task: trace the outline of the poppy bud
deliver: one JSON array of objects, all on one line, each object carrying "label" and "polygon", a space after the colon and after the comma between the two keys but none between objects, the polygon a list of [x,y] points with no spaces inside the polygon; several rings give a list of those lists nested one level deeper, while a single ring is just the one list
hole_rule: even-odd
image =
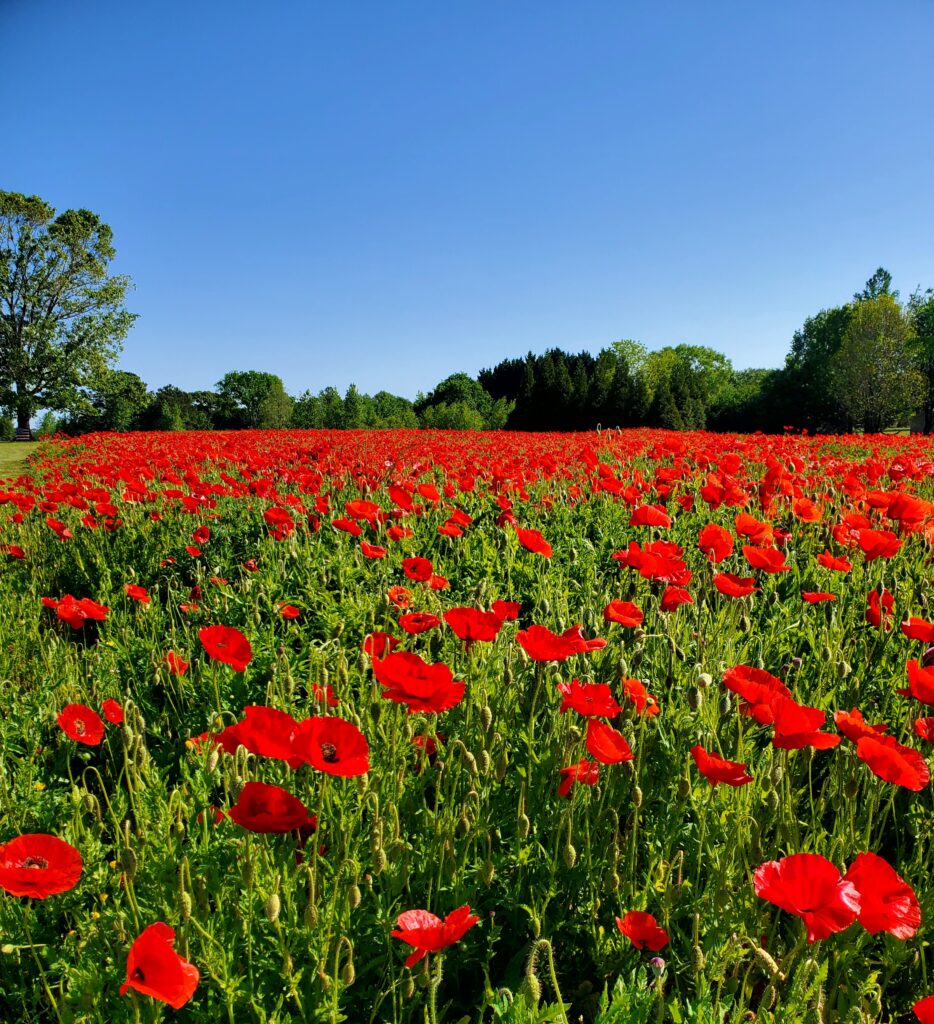
[{"label": "poppy bud", "polygon": [[551,606],[549,601],[547,597],[542,599],[541,603],[541,607],[544,614],[546,616],[550,615]]},{"label": "poppy bud", "polygon": [[470,821],[466,814],[462,812],[457,824],[457,831],[460,836],[466,836],[470,831]]},{"label": "poppy bud", "polygon": [[774,785],[778,786],[782,781],[784,772],[781,764],[775,764],[769,774]]},{"label": "poppy bud", "polygon": [[621,884],[620,876],[615,872],[613,872],[610,877],[609,882],[609,887],[611,891],[618,892]]},{"label": "poppy bud", "polygon": [[695,711],[699,710],[702,706],[703,702],[703,693],[701,689],[696,687],[690,689],[688,693],[688,703],[691,709]]},{"label": "poppy bud", "polygon": [[855,798],[859,789],[859,779],[855,776],[851,776],[844,785],[844,794],[847,799],[851,800]]},{"label": "poppy bud", "polygon": [[183,923],[188,921],[191,917],[192,905],[192,901],[191,897],[188,893],[184,891],[180,893],[179,900],[180,918]]},{"label": "poppy bud", "polygon": [[209,754],[205,764],[206,771],[209,773],[213,773],[217,768],[220,758],[220,754],[216,746]]},{"label": "poppy bud", "polygon": [[402,993],[404,1000],[411,1000],[415,993],[415,981],[410,974],[406,979],[403,985]]},{"label": "poppy bud", "polygon": [[776,790],[771,790],[768,795],[768,803],[771,810],[776,811],[780,810],[781,802]]},{"label": "poppy bud", "polygon": [[568,841],[563,851],[563,859],[566,867],[570,869],[575,866],[577,859],[577,852],[572,843]]},{"label": "poppy bud", "polygon": [[634,806],[638,808],[642,806],[643,800],[643,793],[640,787],[636,786],[632,790],[632,795]]},{"label": "poppy bud", "polygon": [[489,774],[491,766],[491,757],[489,752],[485,749],[481,751],[479,765],[480,774],[486,776]]},{"label": "poppy bud", "polygon": [[312,929],[316,927],[318,923],[318,912],[316,906],[313,904],[309,904],[305,909],[303,916],[304,921],[307,926]]},{"label": "poppy bud", "polygon": [[493,718],[492,710],[486,703],[481,709],[480,715],[481,719],[481,723],[484,733],[488,732],[492,724]]},{"label": "poppy bud", "polygon": [[348,961],[344,966],[341,973],[341,979],[344,985],[349,987],[354,984],[355,978],[355,971],[352,959]]},{"label": "poppy bud", "polygon": [[362,900],[362,896],[361,891],[358,885],[355,883],[349,887],[347,897],[349,909],[354,910],[359,906]]},{"label": "poppy bud", "polygon": [[697,685],[701,688],[707,688],[713,683],[712,677],[709,673],[703,672],[697,676]]},{"label": "poppy bud", "polygon": [[248,858],[243,860],[241,868],[241,876],[246,887],[251,887],[254,879],[254,868],[252,860]]},{"label": "poppy bud", "polygon": [[677,788],[677,793],[678,797],[683,798],[687,797],[691,791],[691,785],[690,780],[686,778],[681,778]]},{"label": "poppy bud", "polygon": [[534,971],[530,971],[525,975],[523,986],[528,999],[536,1007],[542,998],[542,988],[541,983]]},{"label": "poppy bud", "polygon": [[381,874],[388,866],[388,858],[383,849],[379,849],[376,854],[374,860],[374,874]]},{"label": "poppy bud", "polygon": [[520,813],[518,820],[518,833],[520,838],[524,840],[528,837],[530,830],[530,820],[525,813]]},{"label": "poppy bud", "polygon": [[266,917],[270,922],[274,922],[278,919],[281,909],[281,900],[277,893],[273,892],[268,896],[264,906]]},{"label": "poppy bud", "polygon": [[633,669],[637,669],[641,666],[643,659],[643,651],[640,649],[635,651],[632,657],[631,661],[631,665]]},{"label": "poppy bud", "polygon": [[122,869],[126,874],[128,879],[132,881],[135,876],[138,865],[138,860],[133,850],[129,847],[125,847],[121,850],[120,857],[120,864]]},{"label": "poppy bud", "polygon": [[126,723],[126,718],[124,727],[120,734],[121,744],[123,748],[128,750],[130,749],[135,738],[135,734]]}]

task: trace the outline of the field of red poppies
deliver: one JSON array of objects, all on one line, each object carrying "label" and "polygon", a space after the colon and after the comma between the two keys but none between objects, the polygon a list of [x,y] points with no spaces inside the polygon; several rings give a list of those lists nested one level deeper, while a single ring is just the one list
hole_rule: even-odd
[{"label": "field of red poppies", "polygon": [[0,480],[0,1020],[26,1022],[439,1022],[807,1022],[934,1021],[931,752],[934,739],[934,608],[929,608],[934,532],[934,443],[923,438],[732,436],[641,431],[562,435],[347,431],[97,435],[46,444],[25,478]]}]

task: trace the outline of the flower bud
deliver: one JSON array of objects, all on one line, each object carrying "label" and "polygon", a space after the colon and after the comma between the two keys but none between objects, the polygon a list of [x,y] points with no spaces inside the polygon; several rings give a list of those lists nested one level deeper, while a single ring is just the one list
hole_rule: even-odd
[{"label": "flower bud", "polygon": [[570,869],[575,866],[577,859],[577,852],[572,843],[569,840],[563,850],[563,860],[566,867]]},{"label": "flower bud", "polygon": [[358,885],[355,883],[348,888],[347,898],[349,909],[354,910],[359,906],[362,900],[362,896],[361,891]]},{"label": "flower bud", "polygon": [[481,709],[480,713],[481,723],[484,733],[488,732],[492,725],[493,717],[492,709],[486,703]]},{"label": "flower bud", "polygon": [[276,892],[272,892],[266,899],[264,908],[267,919],[271,922],[275,922],[278,918],[281,910],[281,901],[279,896]]},{"label": "flower bud", "polygon": [[524,813],[520,813],[518,820],[518,833],[520,838],[524,840],[528,837],[530,830],[530,820]]},{"label": "flower bud", "polygon": [[643,800],[643,793],[640,787],[635,786],[632,792],[633,804],[638,808],[642,806]]}]

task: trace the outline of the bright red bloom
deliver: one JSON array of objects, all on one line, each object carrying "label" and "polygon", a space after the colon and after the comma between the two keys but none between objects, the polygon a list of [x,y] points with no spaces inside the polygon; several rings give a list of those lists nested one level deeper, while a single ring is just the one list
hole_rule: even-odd
[{"label": "bright red bloom", "polygon": [[409,714],[422,711],[439,713],[456,705],[464,697],[465,685],[462,681],[454,681],[451,669],[443,663],[428,664],[416,654],[409,652],[394,652],[381,659],[374,658],[372,662],[374,674],[384,689],[383,696],[395,702],[406,704]]},{"label": "bright red bloom", "polygon": [[300,722],[294,739],[293,748],[296,755],[317,770],[336,776],[351,777],[366,774],[369,770],[369,747],[365,736],[353,723],[336,716],[313,716]]},{"label": "bright red bloom", "polygon": [[430,613],[422,612],[412,612],[414,613],[403,614],[398,621],[400,627],[408,634],[415,635],[422,633],[435,628],[440,625],[441,620],[436,616]]},{"label": "bright red bloom", "polygon": [[106,620],[109,607],[100,604],[88,598],[75,599],[71,594],[64,594],[61,599],[47,598],[42,599],[43,604],[47,607],[55,609],[57,617],[68,624],[73,629],[81,629],[88,619],[99,621]]},{"label": "bright red bloom", "polygon": [[747,764],[727,760],[707,751],[701,745],[696,745],[689,750],[700,773],[712,784],[724,783],[732,787],[738,787],[753,782],[753,777],[747,773]]},{"label": "bright red bloom", "polygon": [[533,661],[563,661],[574,654],[599,649],[606,646],[606,641],[599,638],[588,640],[583,638],[580,626],[571,627],[558,636],[542,625],[532,625],[526,630],[518,630],[515,638]]},{"label": "bright red bloom", "polygon": [[407,578],[416,582],[427,582],[431,576],[433,571],[432,563],[428,559],[416,556],[404,559],[402,563],[403,572]]},{"label": "bright red bloom", "polygon": [[311,683],[311,690],[312,696],[318,703],[322,702],[331,707],[339,706],[340,700],[336,695],[330,683],[323,686],[318,683]]},{"label": "bright red bloom", "polygon": [[201,525],[195,529],[191,535],[191,539],[197,544],[205,544],[211,539],[211,531],[209,527],[205,525]]},{"label": "bright red bloom", "polygon": [[825,551],[817,556],[817,561],[819,565],[837,572],[846,573],[852,569],[852,563],[845,558],[834,556],[830,551]]},{"label": "bright red bloom", "polygon": [[281,617],[287,620],[294,620],[300,617],[301,611],[298,607],[290,604],[280,602],[277,604],[277,608]]},{"label": "bright red bloom", "polygon": [[614,717],[621,710],[620,705],[614,700],[610,687],[606,684],[582,683],[573,678],[570,682],[559,682],[557,688],[562,697],[562,702],[558,712],[565,713],[569,708],[584,716]]},{"label": "bright red bloom", "polygon": [[729,531],[713,522],[700,529],[698,537],[698,546],[712,564],[718,564],[732,554],[734,546],[733,538]]},{"label": "bright red bloom", "polygon": [[929,783],[930,773],[927,765],[921,754],[912,748],[900,744],[891,737],[877,736],[879,737],[864,737],[857,742],[857,756],[866,763],[874,774],[885,781],[915,791],[921,791]]},{"label": "bright red bloom", "polygon": [[629,526],[645,526],[667,528],[671,526],[671,519],[664,507],[660,505],[647,504],[636,507],[630,517]]},{"label": "bright red bloom", "polygon": [[244,786],[235,805],[227,812],[232,821],[253,832],[268,834],[279,834],[317,825],[315,817],[309,814],[302,802],[281,787],[256,781],[249,781]]},{"label": "bright red bloom", "polygon": [[816,591],[814,592],[802,592],[801,596],[804,601],[810,604],[814,604],[837,600],[836,595],[830,592]]},{"label": "bright red bloom", "polygon": [[377,631],[367,635],[364,640],[362,648],[365,653],[373,657],[380,658],[391,652],[394,648],[398,646],[399,641],[390,634],[381,631]]},{"label": "bright red bloom", "polygon": [[786,564],[783,553],[771,547],[759,547],[748,545],[743,545],[742,550],[745,557],[750,566],[770,574],[779,572],[790,571],[792,567]]},{"label": "bright red bloom", "polygon": [[586,747],[591,756],[601,763],[606,764],[614,764],[631,760],[635,757],[630,746],[624,736],[607,724],[594,718],[589,718],[586,736]]},{"label": "bright red bloom", "polygon": [[391,936],[399,939],[415,949],[405,960],[405,966],[412,967],[429,953],[441,950],[460,940],[467,931],[479,921],[479,917],[473,914],[469,905],[465,905],[449,913],[443,920],[425,910],[412,910],[404,912],[398,916],[395,929],[391,932]]},{"label": "bright red bloom", "polygon": [[104,734],[104,723],[94,710],[84,704],[67,704],[57,717],[58,723],[68,737],[78,742],[88,745],[100,745]]},{"label": "bright red bloom", "polygon": [[249,641],[237,628],[222,625],[203,627],[199,632],[200,640],[210,658],[229,665],[237,672],[243,672],[252,659],[252,649]]},{"label": "bright red bloom", "polygon": [[923,703],[934,706],[934,669],[920,665],[916,660],[909,660],[906,665],[910,688],[897,690],[901,695],[913,697]]},{"label": "bright red bloom", "polygon": [[921,922],[921,912],[919,903],[913,890],[884,859],[870,852],[865,852],[857,856],[843,878],[855,886],[860,896],[859,923],[873,935],[884,930],[903,940],[910,938],[915,934]]},{"label": "bright red bloom", "polygon": [[124,590],[127,595],[138,602],[146,604],[150,603],[150,597],[146,588],[135,584],[125,584]]},{"label": "bright red bloom", "polygon": [[890,530],[859,529],[857,533],[857,542],[864,554],[866,563],[881,557],[888,559],[894,556],[898,552],[903,542]]},{"label": "bright red bloom", "polygon": [[102,709],[105,719],[113,724],[122,724],[124,720],[124,712],[122,707],[115,699],[105,699],[102,704]]},{"label": "bright red bloom", "polygon": [[642,682],[635,678],[623,678],[622,684],[625,697],[634,704],[637,714],[651,716],[659,714],[660,710],[656,697],[650,694]]},{"label": "bright red bloom", "polygon": [[737,665],[726,670],[723,677],[723,682],[727,689],[741,697],[745,703],[739,707],[742,713],[752,716],[759,724],[768,725],[774,721],[773,698],[779,696],[791,697],[790,690],[776,677],[764,670],[745,665]]},{"label": "bright red bloom", "polygon": [[512,602],[501,600],[496,600],[491,605],[491,611],[499,617],[503,621],[515,621],[518,617],[521,607],[521,602]]},{"label": "bright red bloom", "polygon": [[735,519],[735,527],[737,535],[741,537],[746,537],[754,544],[760,546],[767,546],[773,543],[774,529],[771,523],[757,520],[748,513],[740,512]]},{"label": "bright red bloom", "polygon": [[629,939],[635,948],[641,950],[647,948],[656,952],[662,949],[669,941],[669,934],[659,926],[654,916],[644,911],[629,911],[621,918],[616,916],[615,921],[620,932]]},{"label": "bright red bloom", "polygon": [[909,619],[901,623],[900,627],[903,634],[910,639],[921,641],[928,645],[934,644],[934,623],[930,623],[920,618],[914,617],[909,617]]},{"label": "bright red bloom", "polygon": [[383,547],[369,543],[365,541],[360,541],[360,548],[361,552],[366,558],[377,560],[385,558],[387,554],[387,549]]},{"label": "bright red bloom", "polygon": [[540,554],[549,559],[552,554],[552,547],[538,530],[532,529],[524,529],[517,526],[515,529],[516,535],[522,547],[531,552]]},{"label": "bright red bloom", "polygon": [[493,611],[488,612],[480,611],[470,607],[458,607],[450,609],[444,613],[444,620],[458,638],[467,643],[478,642],[494,642],[503,624],[503,619]]},{"label": "bright red bloom", "polygon": [[25,560],[26,556],[25,552],[22,547],[14,544],[2,544],[0,547],[0,552],[7,555],[12,558],[19,560]]},{"label": "bright red bloom", "polygon": [[875,737],[887,730],[888,726],[884,724],[871,726],[865,720],[861,712],[854,707],[850,712],[842,711],[835,712],[834,717],[835,724],[841,733],[852,742],[857,743],[863,736]]},{"label": "bright red bloom", "polygon": [[127,959],[126,979],[120,989],[120,994],[125,995],[130,988],[168,1004],[177,1010],[189,1001],[198,985],[200,977],[198,968],[174,952],[175,931],[164,922],[157,922],[148,926],[133,943]]},{"label": "bright red bloom", "polygon": [[332,520],[331,525],[335,528],[352,536],[359,537],[362,533],[362,528],[357,521],[343,517]]},{"label": "bright red bloom", "polygon": [[913,1004],[912,1009],[915,1015],[922,1024],[934,1024],[934,995],[930,995],[920,1000]]},{"label": "bright red bloom", "polygon": [[713,577],[713,584],[718,591],[726,596],[733,598],[739,598],[747,596],[760,589],[754,585],[754,577],[740,577],[734,573],[716,573]]},{"label": "bright red bloom", "polygon": [[196,546],[192,545],[186,545],[185,549],[188,554],[193,558],[200,557],[202,553],[200,548]]},{"label": "bright red bloom", "polygon": [[389,588],[387,592],[387,599],[398,608],[403,609],[408,607],[410,603],[411,592],[406,588],[400,585],[396,585]]},{"label": "bright red bloom", "polygon": [[644,615],[637,605],[632,602],[620,600],[612,600],[605,608],[603,613],[605,621],[618,623],[627,627],[637,627],[644,621]]},{"label": "bright red bloom", "polygon": [[800,749],[807,746],[817,749],[829,749],[841,743],[841,736],[834,734],[828,734],[819,731],[825,723],[826,713],[820,709],[799,704],[790,697],[777,696],[772,699],[773,720],[774,724],[773,747],[780,749]]},{"label": "bright red bloom", "polygon": [[63,840],[53,835],[42,833],[31,833],[18,836],[0,845],[0,888],[12,896],[41,899],[70,890],[75,886],[82,872],[83,862],[79,851]]},{"label": "bright red bloom", "polygon": [[189,662],[185,661],[182,657],[170,649],[165,655],[163,660],[170,674],[177,676],[183,676],[189,667]]},{"label": "bright red bloom", "polygon": [[684,588],[672,585],[667,585],[661,599],[659,606],[660,611],[667,613],[672,611],[681,605],[694,603],[693,599],[688,591]]},{"label": "bright red bloom", "polygon": [[580,783],[590,786],[596,785],[599,778],[599,764],[583,759],[576,763],[560,770],[561,781],[559,785],[558,796],[565,797],[569,795],[574,783]]},{"label": "bright red bloom", "polygon": [[913,728],[916,735],[928,742],[934,743],[934,717],[926,717],[915,720]]},{"label": "bright red bloom", "polygon": [[245,706],[243,720],[225,729],[223,735],[231,737],[251,752],[259,756],[286,761],[292,768],[296,768],[303,760],[294,751],[294,742],[299,725],[293,717],[286,712],[266,706]]},{"label": "bright red bloom", "polygon": [[762,864],[755,870],[754,881],[756,895],[801,918],[807,926],[807,941],[811,943],[844,929],[854,922],[860,909],[860,896],[855,884],[844,879],[832,863],[818,854],[800,853]]},{"label": "bright red bloom", "polygon": [[[883,589],[881,596],[875,589],[867,595],[868,606],[864,619],[875,628],[881,628],[884,621],[891,616],[894,605],[894,597],[887,589]],[[889,630],[890,624],[886,621],[885,628]]]}]

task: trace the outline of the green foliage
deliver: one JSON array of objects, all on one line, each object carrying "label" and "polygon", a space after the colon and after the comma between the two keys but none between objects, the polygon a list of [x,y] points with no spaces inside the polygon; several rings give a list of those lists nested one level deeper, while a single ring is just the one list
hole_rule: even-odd
[{"label": "green foliage", "polygon": [[61,430],[62,425],[58,417],[50,409],[43,414],[38,427],[34,432],[34,436],[39,439],[53,436]]},{"label": "green foliage", "polygon": [[11,419],[5,416],[0,416],[0,442],[9,442],[14,440],[16,435],[16,429]]},{"label": "green foliage", "polygon": [[290,424],[292,415],[292,401],[285,391],[282,380],[276,374],[260,371],[234,371],[226,373],[216,386],[219,403],[219,415],[224,425],[236,428],[284,428]]}]

